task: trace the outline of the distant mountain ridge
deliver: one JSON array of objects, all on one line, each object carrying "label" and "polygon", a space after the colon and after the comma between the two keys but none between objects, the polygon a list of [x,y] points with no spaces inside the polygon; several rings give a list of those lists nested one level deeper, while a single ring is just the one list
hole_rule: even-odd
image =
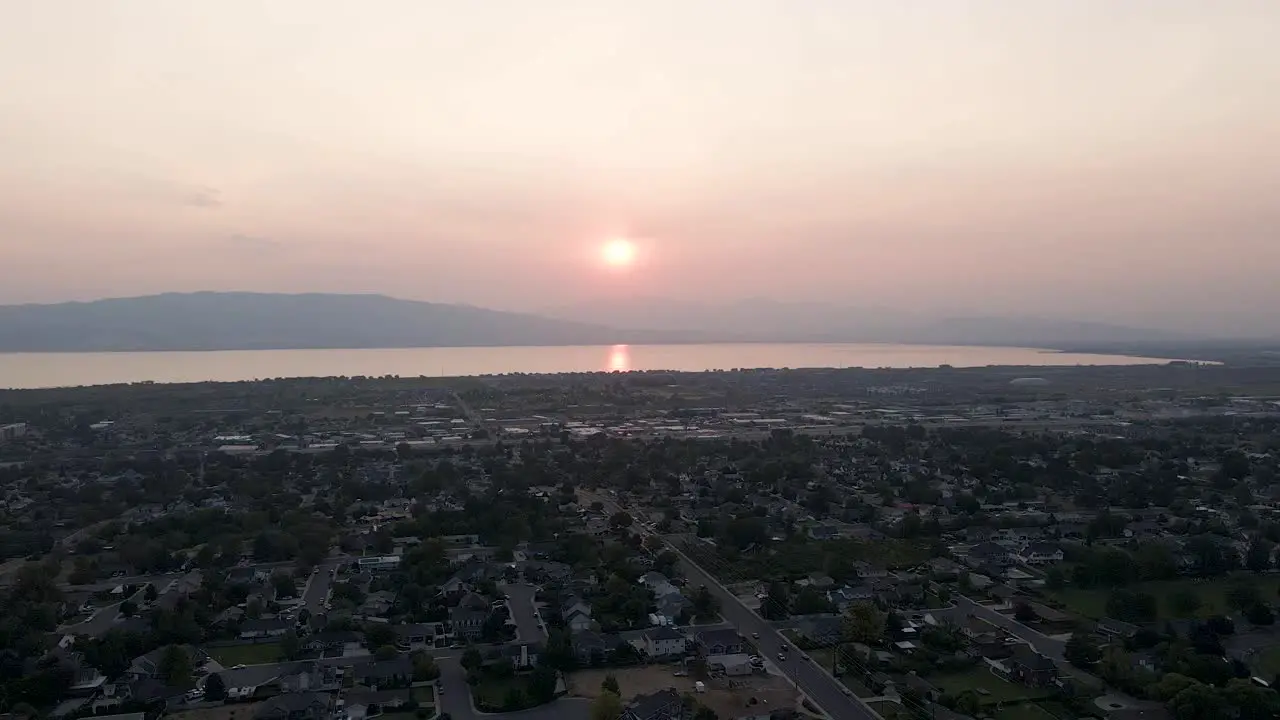
[{"label": "distant mountain ridge", "polygon": [[460,305],[403,300],[376,295],[300,294],[197,292],[45,305],[0,305],[0,352],[49,352],[371,348],[688,342],[697,339],[688,333],[625,331],[590,324]]},{"label": "distant mountain ridge", "polygon": [[939,319],[882,307],[855,308],[825,303],[778,301],[756,298],[721,304],[702,304],[647,298],[559,307],[542,312],[547,316],[582,322],[601,322],[606,318],[619,325],[704,333],[728,333],[747,341],[797,342],[869,342],[947,345],[987,345],[1060,348],[1085,344],[1105,345],[1186,342],[1196,337],[1173,332],[1093,322],[1017,317],[960,317]]},{"label": "distant mountain ridge", "polygon": [[1178,334],[1097,323],[1018,318],[965,318],[938,320],[885,309],[853,309],[818,303],[789,303],[755,299],[719,306],[647,299],[625,303],[599,303],[555,310],[541,315],[492,310],[465,305],[403,300],[380,295],[196,292],[41,305],[0,305],[0,352],[52,352],[374,348],[695,343],[706,342],[858,342],[1025,346],[1062,349],[1075,346],[1112,346],[1193,340]]}]

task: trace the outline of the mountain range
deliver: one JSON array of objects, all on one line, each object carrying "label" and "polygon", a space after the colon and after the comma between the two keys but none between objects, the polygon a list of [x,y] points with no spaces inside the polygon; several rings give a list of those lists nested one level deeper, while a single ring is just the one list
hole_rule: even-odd
[{"label": "mountain range", "polygon": [[530,314],[492,310],[465,305],[414,301],[374,295],[196,292],[78,302],[0,306],[0,352],[65,352],[553,345],[638,344],[711,342],[881,342],[1026,346],[1052,348],[1191,341],[1175,333],[1095,323],[1023,318],[972,318],[932,319],[885,309],[853,309],[832,305],[751,300],[723,305],[702,305],[653,299],[614,303],[600,302]]}]

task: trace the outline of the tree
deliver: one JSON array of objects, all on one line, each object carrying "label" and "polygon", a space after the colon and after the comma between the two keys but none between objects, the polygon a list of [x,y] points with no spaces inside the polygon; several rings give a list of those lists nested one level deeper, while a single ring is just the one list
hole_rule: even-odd
[{"label": "tree", "polygon": [[527,705],[525,694],[519,687],[510,687],[507,691],[504,697],[503,704],[503,709],[508,712],[524,709]]},{"label": "tree", "polygon": [[433,658],[428,654],[419,650],[412,655],[415,682],[423,682],[435,680],[440,676],[440,671]]},{"label": "tree", "polygon": [[855,602],[850,605],[842,621],[842,634],[845,641],[873,645],[879,644],[885,632],[887,619],[885,613],[881,612],[874,604],[867,602]]},{"label": "tree", "polygon": [[219,673],[213,673],[206,678],[204,686],[204,693],[205,699],[212,701],[220,701],[226,698],[226,687],[225,682]]},{"label": "tree", "polygon": [[1170,700],[1169,706],[1179,720],[1211,720],[1224,719],[1228,717],[1229,706],[1222,694],[1214,688],[1197,682],[1183,690]]},{"label": "tree", "polygon": [[1017,621],[1023,623],[1029,623],[1038,620],[1038,615],[1028,602],[1018,602],[1015,606],[1014,616]]},{"label": "tree", "polygon": [[126,600],[120,604],[119,613],[126,618],[136,615],[138,609],[137,604],[131,600]]},{"label": "tree", "polygon": [[1181,618],[1187,618],[1194,617],[1202,605],[1202,601],[1198,594],[1189,590],[1183,589],[1173,592],[1168,599],[1169,609],[1174,616]]},{"label": "tree", "polygon": [[634,521],[631,515],[624,511],[619,511],[610,517],[610,525],[615,529],[625,529],[631,527]]},{"label": "tree", "polygon": [[528,690],[530,698],[535,704],[543,704],[552,701],[555,697],[558,674],[554,669],[546,665],[538,665],[530,676],[528,683]]},{"label": "tree", "polygon": [[1269,569],[1272,565],[1272,555],[1274,548],[1273,544],[1263,537],[1255,537],[1248,547],[1245,557],[1245,566],[1254,573],[1261,573]]},{"label": "tree", "polygon": [[617,678],[611,673],[606,675],[601,684],[602,691],[609,692],[620,695],[620,687]]},{"label": "tree", "polygon": [[707,587],[703,586],[695,591],[693,595],[693,610],[695,618],[701,621],[713,621],[719,617],[720,607],[720,600]]},{"label": "tree", "polygon": [[479,650],[473,646],[468,646],[462,655],[459,663],[467,670],[475,670],[479,668],[483,665],[483,658]]},{"label": "tree", "polygon": [[1256,584],[1246,577],[1231,583],[1226,592],[1226,599],[1228,606],[1237,611],[1242,611],[1252,606],[1263,603],[1260,591]]},{"label": "tree", "polygon": [[158,597],[158,593],[153,583],[148,583],[144,592],[144,600],[148,603],[154,603]]},{"label": "tree", "polygon": [[1089,634],[1081,633],[1073,633],[1065,645],[1064,654],[1065,659],[1073,665],[1083,669],[1089,669],[1102,658],[1102,653],[1100,647]]},{"label": "tree", "polygon": [[392,645],[384,645],[377,648],[374,653],[375,659],[381,661],[392,660],[399,656],[399,651]]},{"label": "tree", "polygon": [[281,652],[286,659],[291,660],[295,660],[301,651],[301,643],[296,632],[292,629],[288,629],[281,638]]},{"label": "tree", "polygon": [[177,688],[185,688],[191,685],[193,668],[191,659],[185,649],[178,645],[170,645],[165,648],[158,664],[158,670],[166,685]]},{"label": "tree", "polygon": [[1269,626],[1275,624],[1275,616],[1270,606],[1264,603],[1258,603],[1247,608],[1244,613],[1247,620],[1254,625]]},{"label": "tree", "polygon": [[790,599],[788,586],[784,583],[775,581],[769,585],[766,597],[760,608],[760,613],[766,620],[782,620],[788,617],[790,606]]},{"label": "tree", "polygon": [[1058,590],[1062,589],[1066,586],[1067,578],[1066,572],[1062,569],[1055,566],[1048,569],[1045,576],[1045,588],[1052,590]]},{"label": "tree", "polygon": [[592,702],[590,713],[591,720],[620,720],[624,710],[624,705],[619,695],[609,692],[603,692]]},{"label": "tree", "polygon": [[693,720],[718,720],[719,716],[714,710],[704,705],[699,705],[693,716]]},{"label": "tree", "polygon": [[374,649],[387,645],[393,645],[395,641],[395,632],[387,623],[368,623],[364,628],[367,647]]}]

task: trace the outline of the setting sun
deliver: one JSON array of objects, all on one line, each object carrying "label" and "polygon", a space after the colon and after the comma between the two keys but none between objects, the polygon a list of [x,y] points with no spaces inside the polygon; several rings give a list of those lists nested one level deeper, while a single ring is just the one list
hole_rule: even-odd
[{"label": "setting sun", "polygon": [[623,238],[617,238],[609,241],[603,248],[602,253],[604,260],[608,265],[619,268],[630,266],[633,262],[636,254],[635,247],[630,241]]}]

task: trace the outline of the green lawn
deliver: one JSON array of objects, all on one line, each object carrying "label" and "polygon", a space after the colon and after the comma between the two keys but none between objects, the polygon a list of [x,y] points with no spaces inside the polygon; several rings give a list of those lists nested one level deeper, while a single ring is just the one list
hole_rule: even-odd
[{"label": "green lawn", "polygon": [[994,716],[995,720],[1057,720],[1056,716],[1033,703],[1023,703],[1007,706],[996,712]]},{"label": "green lawn", "polygon": [[993,673],[984,666],[980,666],[962,673],[930,676],[929,681],[941,690],[949,694],[958,695],[969,689],[977,692],[983,704],[1002,702],[1024,699],[1034,699],[1051,696],[1052,692],[1046,689],[1026,687],[1005,681]]},{"label": "green lawn", "polygon": [[[1175,592],[1186,591],[1192,592],[1200,598],[1202,605],[1197,614],[1201,618],[1228,611],[1224,593],[1231,583],[1224,579],[1207,582],[1196,582],[1191,577],[1175,580],[1147,582],[1126,586],[1130,591],[1150,593],[1157,598],[1160,618],[1169,619],[1178,617],[1170,606],[1170,598]],[[1086,589],[1068,588],[1063,590],[1047,591],[1049,595],[1062,603],[1067,609],[1085,617],[1097,620],[1107,616],[1106,603],[1111,589],[1102,588]],[[1259,578],[1250,576],[1258,584],[1262,597],[1269,600],[1276,597],[1280,579],[1273,577]]]},{"label": "green lawn", "polygon": [[1269,681],[1273,677],[1280,674],[1280,646],[1272,646],[1259,651],[1256,657],[1251,664],[1254,672],[1264,679]]},{"label": "green lawn", "polygon": [[507,693],[513,688],[518,689],[524,692],[526,688],[526,683],[522,678],[516,677],[501,679],[485,676],[480,683],[473,687],[473,693],[476,698],[494,707],[502,707],[506,699]]},{"label": "green lawn", "polygon": [[227,668],[242,664],[246,665],[265,664],[279,661],[281,657],[281,648],[279,643],[262,643],[209,648],[206,650],[212,658]]}]

